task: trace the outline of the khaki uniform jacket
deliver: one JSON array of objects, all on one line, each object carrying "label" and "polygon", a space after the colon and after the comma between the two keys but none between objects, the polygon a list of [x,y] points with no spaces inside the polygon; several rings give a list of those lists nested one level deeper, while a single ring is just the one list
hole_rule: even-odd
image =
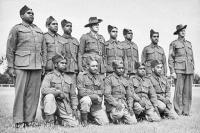
[{"label": "khaki uniform jacket", "polygon": [[157,76],[153,73],[149,78],[154,88],[157,95],[157,99],[165,103],[167,102],[165,101],[170,101],[170,97],[171,95],[170,90],[170,86],[166,77],[164,76],[160,76],[162,77]]},{"label": "khaki uniform jacket", "polygon": [[69,36],[65,34],[63,34],[62,37],[63,37],[67,40],[67,44],[66,42],[64,46],[65,48],[65,57],[66,57],[68,61],[67,64],[68,64],[66,70],[66,72],[78,73],[78,55],[79,43],[77,39],[71,36]]},{"label": "khaki uniform jacket", "polygon": [[77,86],[79,93],[80,98],[84,97],[85,96],[89,96],[95,94],[99,95],[101,97],[103,96],[104,88],[103,80],[103,76],[99,75],[100,74],[94,75],[93,75],[89,72],[87,71],[83,71],[85,72],[80,72],[77,78]]},{"label": "khaki uniform jacket", "polygon": [[137,44],[136,44],[133,42],[131,42],[126,40],[121,42],[121,46],[125,49],[125,53],[127,58],[128,66],[128,74],[132,73],[136,73],[136,71],[134,67],[135,66],[135,62],[138,62],[139,61],[139,57],[138,48]]},{"label": "khaki uniform jacket", "polygon": [[128,107],[127,105],[127,101],[131,96],[130,87],[129,83],[125,78],[121,76],[121,77],[118,76],[114,73],[111,74],[106,77],[104,82],[105,86],[105,94],[104,92],[105,98],[105,102],[106,108],[108,112],[112,110],[113,107],[116,107],[117,104],[119,99],[123,100],[123,102],[126,107]]},{"label": "khaki uniform jacket", "polygon": [[125,51],[122,45],[121,46],[119,41],[110,39],[111,40],[106,41],[105,48],[105,61],[107,72],[113,72],[112,63],[115,60],[120,60],[124,62],[125,70],[126,73],[127,71],[127,58],[125,54]]},{"label": "khaki uniform jacket", "polygon": [[78,101],[77,96],[75,90],[75,84],[69,76],[64,73],[62,74],[58,71],[57,70],[53,70],[53,71],[48,73],[45,77],[42,83],[41,88],[41,92],[42,96],[41,105],[43,108],[43,100],[44,96],[48,94],[52,94],[58,90],[59,90],[65,93],[67,97],[67,98],[63,100],[66,100],[69,106],[64,105],[67,109],[65,110],[76,109],[77,109]]},{"label": "khaki uniform jacket", "polygon": [[148,75],[150,73],[151,75],[151,61],[153,60],[157,60],[161,62],[162,62],[164,70],[163,74],[166,75],[167,73],[167,69],[166,58],[164,50],[161,46],[152,44],[151,44],[147,46],[143,49],[141,58],[141,62],[145,64],[146,66],[146,70]]},{"label": "khaki uniform jacket", "polygon": [[56,55],[56,54],[63,55],[65,54],[64,47],[64,45],[66,42],[63,37],[62,38],[59,34],[55,34],[48,32],[44,34],[46,44],[47,50],[47,61],[46,68],[44,69],[49,70],[53,70],[53,66],[52,57]]},{"label": "khaki uniform jacket", "polygon": [[[151,81],[146,77],[140,78],[139,76],[135,75],[136,76],[131,76],[130,79],[130,83],[133,90],[134,88],[134,91],[140,99],[135,99],[136,102],[140,102],[142,100],[144,103],[145,101],[145,109],[149,109],[153,107],[151,106],[157,106],[157,97],[154,89],[152,83],[151,85]],[[128,103],[131,104],[133,103]],[[131,106],[130,104],[129,106]]]},{"label": "khaki uniform jacket", "polygon": [[105,40],[103,36],[98,34],[97,35],[96,37],[92,32],[88,32],[90,33],[84,34],[82,35],[80,39],[80,43],[78,53],[78,61],[79,71],[82,71],[83,69],[82,65],[83,61],[82,63],[83,58],[87,58],[89,56],[96,58],[99,61],[100,65],[100,73],[104,73],[105,72],[104,57],[105,53],[104,55]]},{"label": "khaki uniform jacket", "polygon": [[175,72],[176,73],[193,74],[194,72],[194,63],[193,52],[191,42],[188,41],[184,39],[178,39],[174,41],[170,44],[169,52],[169,56],[168,60],[170,71],[171,74]]},{"label": "khaki uniform jacket", "polygon": [[13,27],[10,32],[9,35],[7,43],[7,48],[6,55],[8,63],[8,67],[12,68],[21,69],[33,69],[31,70],[37,69],[41,69],[43,65],[44,67],[46,64],[46,52],[47,54],[45,42],[44,38],[43,33],[40,28],[33,24],[30,25],[23,22],[23,23],[18,24]]}]

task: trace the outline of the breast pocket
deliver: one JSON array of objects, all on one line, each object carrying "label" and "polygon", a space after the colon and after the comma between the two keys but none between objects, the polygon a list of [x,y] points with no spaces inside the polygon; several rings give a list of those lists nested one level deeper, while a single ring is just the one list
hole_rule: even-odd
[{"label": "breast pocket", "polygon": [[185,49],[183,44],[182,43],[178,43],[177,45],[176,43],[175,49],[177,57],[178,56],[186,55],[185,54]]},{"label": "breast pocket", "polygon": [[158,49],[157,52],[158,53],[157,55],[158,57],[156,58],[160,61],[164,60],[163,59],[164,51],[160,49]]},{"label": "breast pocket", "polygon": [[24,28],[23,29],[19,29],[18,33],[18,37],[19,41],[23,41],[21,42],[25,41],[29,41],[33,39],[32,31],[28,29]]},{"label": "breast pocket", "polygon": [[62,84],[61,80],[57,79],[55,79],[50,82],[50,86],[51,88],[55,88],[62,91]]},{"label": "breast pocket", "polygon": [[146,57],[147,59],[145,60],[149,61],[153,59],[154,59],[154,50],[152,49],[148,49],[146,53],[147,54]]},{"label": "breast pocket", "polygon": [[71,88],[72,82],[68,80],[64,80],[63,90],[65,93],[69,93]]},{"label": "breast pocket", "polygon": [[124,52],[123,48],[118,46],[116,50],[116,53],[118,57],[124,57],[124,53],[123,50]]},{"label": "breast pocket", "polygon": [[149,88],[149,84],[145,83],[143,83],[142,86],[142,92],[148,94]]},{"label": "breast pocket", "polygon": [[43,42],[43,36],[44,38],[43,33],[43,32],[39,30],[35,30],[35,41],[41,43]]},{"label": "breast pocket", "polygon": [[106,47],[106,53],[108,57],[114,57],[115,55],[115,48],[113,46],[110,46]]}]

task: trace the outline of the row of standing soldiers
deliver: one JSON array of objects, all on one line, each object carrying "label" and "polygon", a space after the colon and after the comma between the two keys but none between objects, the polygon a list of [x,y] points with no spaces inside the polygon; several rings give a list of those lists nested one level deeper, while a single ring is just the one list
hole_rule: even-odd
[{"label": "row of standing soldiers", "polygon": [[[55,55],[60,55],[67,60],[66,69],[63,71],[69,76],[73,83],[78,87],[77,80],[77,75],[88,70],[88,58],[96,59],[98,66],[98,70],[101,75],[108,75],[114,72],[112,64],[115,60],[123,62],[124,72],[123,76],[128,79],[132,76],[136,75],[135,62],[139,61],[138,47],[132,40],[133,34],[131,29],[123,29],[123,34],[126,40],[120,43],[117,39],[118,28],[114,26],[108,25],[108,33],[110,34],[110,38],[107,42],[102,35],[98,34],[99,28],[99,24],[103,20],[96,17],[89,17],[89,23],[84,26],[90,28],[90,32],[81,36],[79,44],[77,39],[71,36],[72,30],[72,23],[64,19],[61,24],[64,34],[61,36],[57,33],[58,29],[58,22],[51,16],[47,18],[46,25],[48,29],[48,33],[43,33],[37,26],[33,24],[34,16],[33,10],[26,6],[24,6],[20,11],[20,16],[23,22],[13,27],[9,35],[7,45],[7,52],[6,54],[8,62],[9,72],[12,76],[16,78],[15,89],[16,87],[16,94],[13,111],[14,123],[21,125],[21,123],[25,123],[25,125],[29,125],[35,118],[40,92],[41,81],[48,72],[52,72],[55,68],[52,59]],[[179,38],[170,44],[169,63],[170,72],[173,77],[178,79],[177,82],[179,90],[183,90],[186,88],[191,86],[192,77],[194,69],[194,64],[192,46],[190,42],[184,39],[186,26],[178,25],[174,34],[178,34]],[[162,63],[163,67],[162,71],[162,75],[167,75],[166,57],[163,49],[158,43],[159,33],[152,30],[150,32],[150,36],[152,43],[144,48],[142,54],[141,63],[145,64],[145,68],[147,75],[151,75],[151,61],[156,60]],[[189,98],[185,100],[175,96],[177,98],[175,108],[178,114],[189,114],[191,100],[191,92],[188,91],[183,92],[189,94]],[[187,107],[183,107],[184,102],[188,102]],[[180,84],[185,83],[186,85]]]}]

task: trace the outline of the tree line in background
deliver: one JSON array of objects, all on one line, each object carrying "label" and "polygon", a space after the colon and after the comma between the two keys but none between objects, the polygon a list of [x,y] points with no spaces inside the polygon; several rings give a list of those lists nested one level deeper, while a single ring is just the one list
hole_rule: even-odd
[{"label": "tree line in background", "polygon": [[[1,71],[0,74],[0,84],[13,84],[13,78],[11,77],[10,76],[8,72],[7,65],[5,65],[6,60],[7,61],[5,57],[1,57],[0,60],[0,66],[4,65],[5,66],[1,67],[1,69],[5,69]],[[200,76],[198,74],[194,74],[194,77],[193,84],[200,84]],[[170,80],[170,77],[167,78]]]}]

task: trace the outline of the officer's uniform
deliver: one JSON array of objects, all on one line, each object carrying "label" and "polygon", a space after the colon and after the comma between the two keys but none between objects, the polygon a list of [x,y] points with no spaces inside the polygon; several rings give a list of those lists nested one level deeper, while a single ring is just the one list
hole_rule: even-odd
[{"label": "officer's uniform", "polygon": [[125,68],[125,72],[127,72],[127,58],[126,58],[124,49],[122,45],[120,45],[120,42],[116,40],[111,39],[107,41],[106,40],[105,49],[105,60],[106,68],[106,72],[109,73],[113,72],[112,63],[115,60],[123,61],[124,63]]},{"label": "officer's uniform", "polygon": [[172,107],[172,104],[170,100],[171,95],[170,88],[169,84],[166,77],[162,76],[157,76],[153,73],[149,78],[154,88],[157,95],[158,102],[158,106],[159,112],[165,116],[167,116],[168,118],[175,119],[176,117],[174,113],[173,115],[172,109],[173,111]]},{"label": "officer's uniform", "polygon": [[67,59],[68,60],[66,69],[66,73],[76,82],[76,78],[78,73],[78,55],[79,43],[77,39],[71,36],[64,34],[61,36],[63,37],[68,41],[64,44],[65,50],[65,56]]},{"label": "officer's uniform", "polygon": [[[139,98],[132,98],[136,101],[133,103],[129,102],[129,106],[132,106],[135,113],[135,114],[139,115],[143,112],[144,113],[147,120],[150,121],[160,121],[160,119],[159,115],[155,112],[154,107],[156,107],[158,106],[156,94],[154,89],[149,79],[146,77],[141,78],[137,75],[130,77],[130,83],[133,90],[134,88],[134,93],[136,93]],[[140,103],[144,103],[143,105]]]},{"label": "officer's uniform", "polygon": [[[106,109],[111,118],[113,122],[119,121],[123,119],[124,122],[128,124],[132,124],[137,123],[137,121],[135,115],[133,115],[131,116],[128,110],[127,102],[127,98],[128,100],[130,96],[131,98],[130,87],[128,82],[124,77],[120,76],[122,77],[117,76],[114,72],[106,77],[104,83],[105,81],[105,94],[104,92],[105,97],[105,101]],[[121,111],[116,110],[116,107],[118,103],[122,104],[123,107]]]},{"label": "officer's uniform", "polygon": [[167,74],[167,70],[166,57],[164,51],[164,50],[161,46],[152,44],[151,44],[147,46],[143,49],[141,58],[141,62],[145,64],[146,70],[146,74],[149,75],[152,73],[151,68],[151,66],[150,65],[152,60],[157,60],[161,62],[162,62],[164,70],[163,68],[163,74],[165,75]]},{"label": "officer's uniform", "polygon": [[30,25],[23,22],[23,23],[15,25],[10,32],[7,43],[7,51],[6,55],[8,63],[8,67],[13,68],[15,69],[16,75],[15,87],[16,91],[15,94],[15,98],[13,110],[13,115],[14,123],[26,122],[30,122],[34,121],[36,114],[39,99],[41,80],[41,72],[42,66],[46,66],[46,48],[44,44],[44,37],[42,32],[36,25],[32,24]]},{"label": "officer's uniform", "polygon": [[87,57],[91,57],[95,58],[98,62],[99,66],[99,72],[102,74],[106,73],[105,72],[104,60],[104,56],[103,49],[104,51],[105,40],[103,36],[98,34],[93,34],[92,32],[88,32],[90,33],[85,34],[84,33],[80,39],[80,43],[78,55],[78,61],[79,71],[81,71],[85,70],[87,65],[86,62]]},{"label": "officer's uniform", "polygon": [[126,41],[122,41],[121,44],[124,49],[125,49],[125,53],[127,58],[128,66],[127,64],[128,72],[129,76],[131,74],[135,74],[136,72],[135,67],[134,69],[135,63],[136,62],[140,61],[139,60],[138,48],[137,44],[136,44],[133,42],[132,42],[125,40]]},{"label": "officer's uniform", "polygon": [[[53,70],[53,71],[48,73],[45,77],[42,83],[41,90],[42,97],[41,100],[41,104],[42,110],[44,114],[44,119],[46,119],[46,116],[50,116],[52,115],[55,117],[57,117],[57,120],[62,122],[61,124],[64,126],[69,126],[73,127],[78,125],[79,124],[75,117],[72,114],[72,109],[75,110],[77,109],[78,101],[77,96],[75,90],[75,85],[73,81],[69,76],[64,73],[61,73],[57,70]],[[65,94],[66,98],[67,99],[60,99],[60,96],[56,97],[52,94],[57,91],[59,91],[58,90],[63,92]]]},{"label": "officer's uniform", "polygon": [[184,39],[177,39],[170,44],[169,57],[168,61],[171,74],[175,72],[177,76],[175,82],[175,86],[174,104],[175,111],[180,115],[183,114],[187,114],[188,116],[191,107],[192,97],[192,87],[193,79],[194,67],[194,63],[193,52],[191,42],[188,41]]},{"label": "officer's uniform", "polygon": [[53,70],[54,66],[53,68],[52,57],[55,56],[57,54],[62,55],[66,54],[65,53],[64,49],[65,41],[63,37],[56,33],[57,34],[50,33],[52,32],[48,32],[44,34],[46,46],[47,48],[47,63],[45,69],[46,73],[47,73]]},{"label": "officer's uniform", "polygon": [[93,75],[88,71],[83,71],[85,72],[80,72],[77,78],[77,86],[80,99],[80,103],[81,109],[80,109],[82,113],[89,113],[89,111],[94,118],[96,122],[100,125],[104,125],[109,123],[107,115],[104,109],[103,110],[104,103],[98,101],[94,95],[98,95],[101,99],[102,102],[103,98],[103,93],[104,89],[103,80],[103,76],[98,74],[97,75]]}]

